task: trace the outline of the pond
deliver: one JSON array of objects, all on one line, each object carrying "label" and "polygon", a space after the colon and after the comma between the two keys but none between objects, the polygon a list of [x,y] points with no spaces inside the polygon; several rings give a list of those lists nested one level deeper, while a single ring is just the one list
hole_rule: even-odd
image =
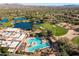
[{"label": "pond", "polygon": [[30,22],[19,22],[21,23],[16,23],[14,24],[14,28],[20,28],[24,30],[31,30],[32,28],[32,23]]},{"label": "pond", "polygon": [[4,22],[8,22],[8,18],[6,17],[4,18],[2,18],[1,20],[2,24]]}]

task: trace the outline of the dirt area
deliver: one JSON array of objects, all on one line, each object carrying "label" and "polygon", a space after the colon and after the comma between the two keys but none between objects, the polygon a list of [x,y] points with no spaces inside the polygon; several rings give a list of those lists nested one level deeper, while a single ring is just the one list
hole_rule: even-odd
[{"label": "dirt area", "polygon": [[66,23],[59,23],[61,24],[57,24],[57,25],[65,28],[69,30],[68,33],[62,36],[56,37],[57,39],[63,37],[65,37],[71,40],[73,38],[79,36],[79,34],[78,36],[79,32],[78,32],[73,29],[79,28],[79,25],[73,25]]},{"label": "dirt area", "polygon": [[73,30],[69,30],[68,33],[62,36],[59,37],[66,37],[71,40],[73,38],[79,36],[78,34],[79,32],[77,32]]}]

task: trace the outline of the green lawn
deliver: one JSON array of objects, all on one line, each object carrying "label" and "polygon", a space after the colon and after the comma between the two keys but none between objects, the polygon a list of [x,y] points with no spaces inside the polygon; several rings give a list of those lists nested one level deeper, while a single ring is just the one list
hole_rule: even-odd
[{"label": "green lawn", "polygon": [[39,25],[35,25],[38,26],[40,26],[48,30],[51,30],[54,35],[59,36],[66,34],[68,31],[67,29],[54,25],[51,24],[47,22]]},{"label": "green lawn", "polygon": [[79,45],[79,36],[74,38],[73,38],[72,42],[75,44]]},{"label": "green lawn", "polygon": [[5,27],[8,26],[12,26],[11,22],[5,22],[7,23],[3,23],[4,28]]}]

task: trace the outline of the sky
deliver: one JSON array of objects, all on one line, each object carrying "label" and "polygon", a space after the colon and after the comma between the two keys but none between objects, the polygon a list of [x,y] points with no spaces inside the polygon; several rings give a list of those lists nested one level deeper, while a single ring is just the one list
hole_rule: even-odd
[{"label": "sky", "polygon": [[57,6],[68,5],[79,5],[79,3],[23,3],[25,4],[21,3],[24,5],[39,5],[50,6]]},{"label": "sky", "polygon": [[56,6],[61,5],[59,6],[63,5],[67,5],[72,4],[79,5],[79,0],[0,0],[0,4],[7,3],[11,4],[12,3],[18,3],[26,5],[47,5],[45,6],[50,5],[58,5]]}]

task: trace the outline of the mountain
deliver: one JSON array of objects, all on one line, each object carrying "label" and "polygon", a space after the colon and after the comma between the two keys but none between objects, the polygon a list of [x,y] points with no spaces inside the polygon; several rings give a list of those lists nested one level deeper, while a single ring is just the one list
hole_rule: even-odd
[{"label": "mountain", "polygon": [[64,5],[64,7],[79,7],[79,5],[76,5],[73,4],[69,5]]},{"label": "mountain", "polygon": [[0,4],[0,8],[23,8],[27,6],[19,4],[14,3],[16,4]]},{"label": "mountain", "polygon": [[0,8],[28,8],[41,7],[46,7],[59,8],[79,8],[79,5],[72,5],[74,4],[68,5],[56,6],[55,5],[51,6],[47,6],[35,5],[29,5],[16,3],[11,4],[5,3],[7,4],[0,4]]}]

